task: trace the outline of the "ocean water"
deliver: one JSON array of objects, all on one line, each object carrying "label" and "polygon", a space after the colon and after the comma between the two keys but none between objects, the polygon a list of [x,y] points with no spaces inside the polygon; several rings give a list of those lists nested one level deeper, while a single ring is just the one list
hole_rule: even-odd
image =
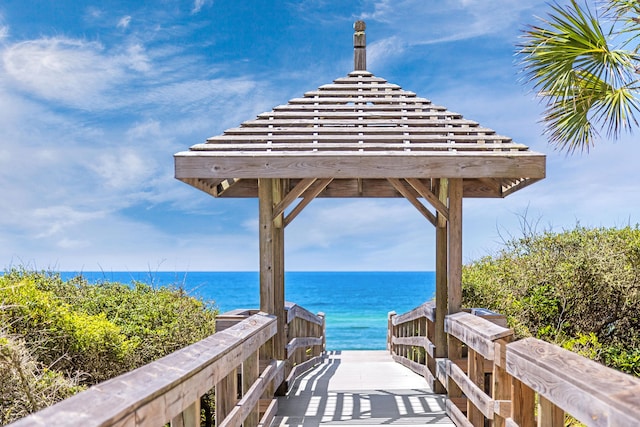
[{"label": "ocean water", "polygon": [[[298,304],[315,313],[325,312],[327,324],[327,350],[349,350],[362,349],[373,350],[386,349],[387,312],[394,311],[401,314],[433,298],[435,293],[435,272],[287,272],[285,276],[285,299]],[[89,282],[111,281],[125,283],[139,281],[155,286],[175,285],[184,288],[191,295],[211,301],[222,313],[237,308],[259,308],[259,276],[256,272],[81,272]],[[64,272],[60,275],[66,280],[79,274],[73,272]]]}]

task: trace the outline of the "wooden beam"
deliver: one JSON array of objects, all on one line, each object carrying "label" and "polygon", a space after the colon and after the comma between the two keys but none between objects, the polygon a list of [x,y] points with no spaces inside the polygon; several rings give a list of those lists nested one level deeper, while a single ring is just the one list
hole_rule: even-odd
[{"label": "wooden beam", "polygon": [[288,192],[281,202],[276,205],[274,209],[274,218],[284,213],[284,211],[312,185],[317,179],[315,178],[307,178],[298,182],[295,187]]},{"label": "wooden beam", "polygon": [[177,153],[175,157],[175,178],[280,178],[286,173],[287,178],[317,178],[330,176],[334,178],[404,178],[408,176],[416,178],[441,178],[445,177],[464,178],[525,177],[530,179],[545,178],[545,155],[533,152],[492,152],[464,151],[423,152],[389,151],[381,150],[356,152],[348,151],[305,152],[297,151],[255,151],[250,156],[243,152],[190,151]]},{"label": "wooden beam", "polygon": [[330,184],[333,178],[324,178],[316,181],[312,188],[308,189],[308,193],[303,196],[303,200],[299,202],[297,206],[288,214],[284,220],[284,225],[285,227],[312,201]]},{"label": "wooden beam", "polygon": [[461,311],[461,292],[462,270],[462,203],[463,199],[462,188],[462,178],[449,179],[449,216],[448,239],[448,314],[453,314]]},{"label": "wooden beam", "polygon": [[[434,342],[436,354],[436,358],[443,358],[447,357],[447,336],[444,330],[445,326],[445,317],[447,313],[448,297],[447,279],[448,275],[448,256],[447,227],[448,223],[445,217],[439,212],[437,213],[436,236],[436,302],[434,326]],[[437,183],[438,195],[439,199],[443,204],[447,203],[448,193],[448,180],[444,178]],[[434,391],[437,393],[446,393],[446,384],[437,381]]]},{"label": "wooden beam", "polygon": [[446,219],[448,220],[449,215],[447,206],[421,181],[415,178],[406,178],[405,180],[417,191],[419,195],[429,202],[436,210],[440,214]]},{"label": "wooden beam", "polygon": [[[274,313],[278,320],[278,331],[274,339],[274,359],[283,361],[286,357],[286,350],[287,340],[285,332],[285,326],[287,322],[285,307],[285,288],[284,279],[285,273],[284,222],[284,217],[281,213],[279,216],[273,216],[273,265]],[[272,188],[272,194],[273,194],[271,211],[273,215],[273,209],[284,199],[284,184],[283,179],[273,179]]]},{"label": "wooden beam", "polygon": [[436,219],[435,215],[424,206],[402,183],[399,179],[391,178],[387,178],[390,184],[401,194],[413,205],[417,208],[420,213],[435,226],[436,224]]},{"label": "wooden beam", "polygon": [[258,179],[259,206],[259,240],[260,262],[260,310],[266,313],[275,314],[273,273],[274,265],[273,238],[274,231],[273,230],[274,226],[272,210],[273,208],[273,181],[270,179]]}]

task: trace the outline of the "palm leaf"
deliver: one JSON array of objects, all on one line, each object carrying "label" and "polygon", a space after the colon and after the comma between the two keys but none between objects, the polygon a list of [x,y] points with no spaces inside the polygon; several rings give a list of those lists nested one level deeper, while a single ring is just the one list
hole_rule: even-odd
[{"label": "palm leaf", "polygon": [[[605,33],[598,18],[591,13],[588,7],[582,8],[573,0],[565,7],[554,4],[548,18],[539,26],[531,26],[525,31],[520,49],[522,69],[528,80],[546,103],[544,118],[545,130],[550,142],[560,149],[570,152],[587,151],[598,134],[597,129],[606,127],[608,135],[617,138],[622,130],[628,130],[632,124],[637,125],[635,115],[639,112],[635,97],[637,90],[634,72],[638,58],[634,52],[623,49],[611,49],[610,41],[615,33],[615,24]],[[626,2],[637,6],[636,2]],[[618,9],[617,13],[622,13],[622,9]]]}]

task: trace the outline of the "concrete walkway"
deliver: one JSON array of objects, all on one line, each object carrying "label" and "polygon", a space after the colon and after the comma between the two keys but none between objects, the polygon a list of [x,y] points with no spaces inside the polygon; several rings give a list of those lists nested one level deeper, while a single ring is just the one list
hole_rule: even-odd
[{"label": "concrete walkway", "polygon": [[398,426],[402,425],[433,424],[440,426],[455,426],[444,412],[444,396],[435,394],[429,389],[426,380],[399,364],[395,363],[387,351],[341,351],[329,353],[323,364],[299,377],[287,396],[279,397],[279,409],[273,425],[280,426],[391,425]]}]

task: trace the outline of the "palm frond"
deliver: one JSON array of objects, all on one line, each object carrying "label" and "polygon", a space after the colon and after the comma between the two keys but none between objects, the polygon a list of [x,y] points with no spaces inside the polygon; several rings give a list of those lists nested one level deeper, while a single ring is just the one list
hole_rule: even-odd
[{"label": "palm frond", "polygon": [[[638,63],[638,57],[634,51],[610,48],[610,40],[615,32],[615,25],[604,31],[600,21],[587,7],[581,8],[576,0],[572,0],[570,5],[563,7],[555,3],[549,16],[541,25],[528,27],[523,36],[524,41],[520,46],[521,64],[524,75],[547,105],[543,119],[546,125],[545,131],[551,143],[568,152],[588,151],[598,133],[596,128],[606,128],[609,136],[618,137],[622,130],[628,130],[631,124],[636,124],[635,115],[639,112],[635,96],[637,92],[634,65]],[[628,3],[626,7],[640,7],[637,1],[620,1],[618,13],[622,13],[622,3]]]}]

